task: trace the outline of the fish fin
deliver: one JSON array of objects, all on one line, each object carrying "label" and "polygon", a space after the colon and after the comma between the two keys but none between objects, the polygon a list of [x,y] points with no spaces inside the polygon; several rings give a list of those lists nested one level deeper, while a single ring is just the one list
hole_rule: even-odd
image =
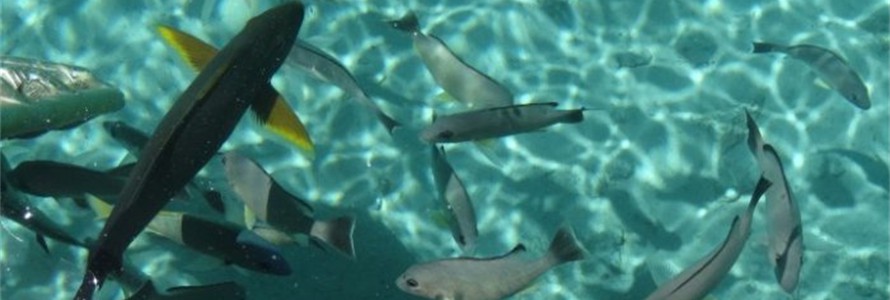
[{"label": "fish fin", "polygon": [[375,114],[380,122],[384,125],[388,133],[391,135],[395,129],[402,126],[402,124],[391,117],[378,108],[377,107]]},{"label": "fish fin", "polygon": [[814,80],[814,84],[819,87],[824,89],[829,90],[833,88],[825,81],[819,76],[817,76]]},{"label": "fish fin", "polygon": [[479,150],[487,160],[490,163],[494,166],[501,166],[505,165],[501,158],[496,152],[496,139],[486,139],[482,140],[477,140],[472,142],[476,145]]},{"label": "fish fin", "polygon": [[106,174],[113,176],[120,177],[125,177],[123,178],[129,177],[130,173],[134,167],[136,163],[137,162],[132,162],[130,163],[122,164],[118,166],[105,171]]},{"label": "fish fin", "polygon": [[329,245],[351,258],[355,260],[355,254],[353,242],[353,234],[355,222],[354,218],[350,216],[344,216],[333,220],[323,221],[316,221],[313,225],[310,231],[310,236],[318,239]]},{"label": "fish fin", "polygon": [[416,15],[413,11],[408,11],[401,19],[387,21],[387,23],[396,29],[407,32],[414,33],[419,32],[419,23],[418,19]]},{"label": "fish fin", "polygon": [[299,242],[296,239],[285,233],[275,229],[271,227],[266,224],[258,223],[251,228],[254,233],[271,243],[278,246],[289,244],[294,244]]},{"label": "fish fin", "polygon": [[575,109],[568,112],[566,114],[562,121],[564,123],[579,123],[583,121],[584,120],[584,116],[583,111],[586,110],[582,108],[580,109]]},{"label": "fish fin", "polygon": [[556,233],[550,245],[548,252],[557,264],[584,259],[586,255],[585,251],[578,242],[571,227],[562,227]]},{"label": "fish fin", "polygon": [[244,223],[245,227],[250,228],[254,227],[257,223],[257,219],[255,214],[254,213],[249,207],[245,206],[244,209]]},{"label": "fish fin", "polygon": [[213,209],[221,214],[225,215],[225,205],[223,201],[221,193],[215,190],[208,190],[203,193],[203,196],[208,205]]},{"label": "fish fin", "polygon": [[257,99],[251,107],[251,110],[259,122],[268,130],[283,138],[288,142],[295,146],[303,152],[309,160],[314,160],[315,156],[315,147],[304,125],[298,116],[283,97],[279,94],[269,85],[268,88],[273,91],[268,99]]},{"label": "fish fin", "polygon": [[452,103],[461,102],[458,100],[450,94],[445,91],[442,91],[442,92],[435,96],[434,98],[434,102],[441,102]]},{"label": "fish fin", "polygon": [[747,144],[749,149],[753,155],[757,156],[761,149],[757,149],[759,144],[763,144],[763,140],[759,130],[758,126],[754,120],[751,116],[748,110],[745,110],[746,116],[746,124],[748,131]]},{"label": "fish fin", "polygon": [[451,229],[451,222],[452,214],[445,209],[437,209],[430,212],[430,218],[435,226],[442,229]]},{"label": "fish fin", "polygon": [[774,44],[770,43],[758,42],[754,42],[752,43],[753,47],[752,53],[758,53],[779,52],[784,51],[784,47]]},{"label": "fish fin", "polygon": [[96,219],[99,220],[107,219],[110,215],[112,211],[113,206],[97,197],[89,194],[87,194],[86,198],[89,205],[92,209],[97,215]]},{"label": "fish fin", "polygon": [[199,71],[207,65],[218,52],[216,48],[187,33],[166,25],[159,25],[157,29],[162,38],[187,62],[192,69]]},{"label": "fish fin", "polygon": [[41,248],[43,249],[46,254],[49,254],[50,253],[47,245],[46,240],[44,236],[40,234],[36,234],[36,241]]},{"label": "fish fin", "polygon": [[752,195],[749,203],[748,210],[753,211],[756,207],[760,198],[773,183],[768,180],[762,175],[759,180]]}]

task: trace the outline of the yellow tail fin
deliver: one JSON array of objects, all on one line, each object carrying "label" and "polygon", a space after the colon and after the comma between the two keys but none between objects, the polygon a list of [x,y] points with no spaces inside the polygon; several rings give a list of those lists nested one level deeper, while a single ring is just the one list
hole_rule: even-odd
[{"label": "yellow tail fin", "polygon": [[96,220],[102,220],[107,219],[111,213],[113,206],[103,200],[102,200],[97,197],[87,193],[87,200],[90,207],[97,215]]}]

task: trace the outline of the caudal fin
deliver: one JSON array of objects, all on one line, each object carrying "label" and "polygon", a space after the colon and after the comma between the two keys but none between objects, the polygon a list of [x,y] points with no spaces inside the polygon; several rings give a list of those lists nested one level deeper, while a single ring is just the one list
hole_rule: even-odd
[{"label": "caudal fin", "polygon": [[565,123],[579,123],[583,121],[584,117],[583,112],[585,109],[581,108],[583,109],[577,109],[569,111],[567,113],[564,117],[562,122]]},{"label": "caudal fin", "polygon": [[309,235],[320,240],[341,252],[349,257],[354,259],[355,255],[352,236],[354,229],[354,218],[350,216],[344,216],[333,220],[323,221],[316,221],[312,227]]},{"label": "caudal fin", "polygon": [[401,126],[401,123],[395,120],[383,112],[379,110],[378,110],[376,114],[380,122],[384,125],[387,130],[389,134],[392,134],[395,128]]},{"label": "caudal fin", "polygon": [[554,261],[554,265],[556,265],[568,262],[580,260],[584,259],[586,255],[584,250],[579,243],[570,227],[563,227],[558,230],[551,243],[548,252],[551,257]]},{"label": "caudal fin", "polygon": [[780,52],[784,50],[784,47],[775,44],[769,43],[757,42],[753,42],[753,48],[752,53],[761,53],[776,52]]},{"label": "caudal fin", "polygon": [[399,30],[408,32],[413,33],[419,31],[419,22],[415,13],[412,11],[407,13],[401,18],[397,20],[388,21],[387,23],[389,24],[394,28]]}]

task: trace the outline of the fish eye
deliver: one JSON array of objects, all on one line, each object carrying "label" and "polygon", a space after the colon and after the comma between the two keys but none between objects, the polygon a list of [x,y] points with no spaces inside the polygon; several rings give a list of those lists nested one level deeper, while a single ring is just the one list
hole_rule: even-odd
[{"label": "fish eye", "polygon": [[453,132],[449,130],[447,130],[440,132],[438,135],[439,138],[444,139],[451,139],[454,135],[454,133]]},{"label": "fish eye", "polygon": [[417,287],[419,285],[417,281],[414,279],[408,279],[406,282],[406,284],[410,287]]}]

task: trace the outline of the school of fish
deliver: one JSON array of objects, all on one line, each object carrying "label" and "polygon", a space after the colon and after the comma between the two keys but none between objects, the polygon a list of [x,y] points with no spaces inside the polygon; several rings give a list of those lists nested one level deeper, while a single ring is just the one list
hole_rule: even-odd
[{"label": "school of fish", "polygon": [[[284,277],[294,272],[311,272],[289,264],[281,245],[295,244],[333,252],[338,259],[361,261],[352,238],[358,221],[350,213],[316,214],[311,196],[280,183],[257,158],[234,150],[219,152],[246,111],[263,127],[311,160],[315,155],[313,132],[297,115],[294,104],[270,83],[279,68],[288,65],[335,86],[364,107],[390,135],[411,123],[397,118],[383,102],[378,102],[336,57],[298,37],[306,9],[301,2],[290,2],[270,9],[254,17],[224,45],[216,47],[170,25],[157,25],[158,37],[169,45],[197,74],[150,134],[119,120],[101,123],[107,134],[137,160],[106,170],[47,160],[30,160],[11,165],[2,153],[2,216],[36,232],[38,246],[49,254],[46,238],[89,251],[81,284],[74,299],[91,299],[106,280],[116,280],[132,299],[246,299],[246,290],[233,280],[158,290],[152,278],[127,261],[128,246],[144,231],[236,268]],[[522,243],[496,257],[475,256],[476,248],[490,239],[480,233],[470,182],[461,179],[468,166],[452,165],[446,155],[448,144],[489,141],[584,122],[586,107],[563,108],[555,101],[516,103],[512,89],[482,71],[462,58],[437,36],[423,30],[418,14],[409,10],[402,17],[380,22],[407,35],[426,70],[441,89],[463,105],[464,111],[433,116],[415,137],[430,150],[429,171],[436,190],[435,210],[442,211],[455,245],[464,255],[434,259],[413,265],[396,278],[386,278],[405,293],[429,299],[503,299],[532,287],[539,276],[563,264],[587,260],[589,254],[571,226],[556,227],[550,245],[533,258]],[[805,255],[804,228],[800,211],[778,149],[766,141],[752,115],[746,110],[747,145],[754,159],[749,163],[760,175],[745,209],[731,220],[725,239],[693,264],[653,290],[646,299],[703,299],[722,282],[746,248],[758,204],[765,201],[767,242],[765,262],[774,268],[776,284],[789,295],[797,295]],[[124,107],[122,94],[80,67],[16,57],[1,57],[0,62],[0,99],[4,113],[0,137],[7,139],[30,139],[52,130],[77,130],[77,125]],[[781,53],[804,63],[831,88],[860,110],[872,107],[867,84],[840,54],[819,46],[753,42],[753,53]],[[80,207],[94,211],[104,225],[97,236],[76,236],[30,203],[29,197],[69,198]],[[208,163],[222,166],[222,176],[234,195],[224,195],[199,183],[200,172]],[[243,220],[228,218],[235,211],[244,213]]]}]

